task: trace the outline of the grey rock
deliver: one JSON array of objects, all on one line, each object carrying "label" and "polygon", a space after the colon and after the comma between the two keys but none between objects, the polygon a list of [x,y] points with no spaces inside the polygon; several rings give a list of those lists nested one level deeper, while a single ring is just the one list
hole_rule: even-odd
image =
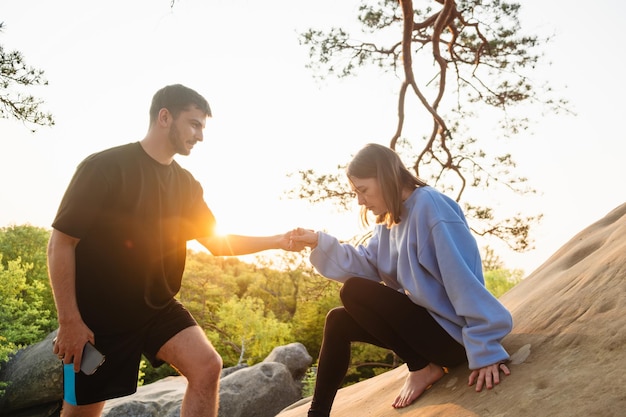
[{"label": "grey rock", "polygon": [[292,343],[287,345],[276,347],[272,351],[263,362],[276,362],[284,364],[289,370],[294,380],[299,381],[304,377],[308,369],[312,363],[312,358],[307,351],[305,346],[300,343]]},{"label": "grey rock", "polygon": [[[263,362],[249,367],[245,364],[223,369],[221,375],[219,417],[273,417],[282,409],[301,398],[301,379],[312,362],[312,358],[301,343],[292,343],[274,349]],[[56,334],[56,330],[41,342],[18,351],[0,370],[0,380],[10,382],[5,395],[0,398],[0,416],[15,417],[46,417],[57,416],[62,397],[62,365],[52,352],[52,341]],[[136,393],[129,396],[108,400],[103,411],[102,417],[179,417],[183,398],[187,385],[187,380],[181,376],[166,378],[138,388]]]},{"label": "grey rock", "polygon": [[0,415],[6,415],[13,411],[30,409],[41,406],[44,410],[52,407],[62,399],[62,366],[60,361],[52,352],[52,340],[56,335],[56,331],[47,336],[43,341],[20,350],[4,364],[0,370],[0,381],[8,382],[5,393],[0,399]]},{"label": "grey rock", "polygon": [[102,417],[130,416],[137,417],[170,417],[179,416],[183,397],[188,383],[184,377],[172,376],[138,388],[135,394],[106,401]]},{"label": "grey rock", "polygon": [[288,368],[283,364],[276,362],[263,362],[239,371],[223,379],[220,388],[220,398],[219,417],[273,417],[285,407],[301,398],[301,389],[298,383],[294,381]]}]

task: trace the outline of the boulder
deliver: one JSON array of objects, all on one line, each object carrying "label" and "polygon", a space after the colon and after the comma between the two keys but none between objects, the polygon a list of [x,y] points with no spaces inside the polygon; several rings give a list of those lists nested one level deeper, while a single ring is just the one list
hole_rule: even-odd
[{"label": "boulder", "polygon": [[293,380],[290,370],[284,364],[276,362],[263,362],[232,374],[221,380],[220,389],[220,396],[219,417],[273,417],[284,408],[302,397],[300,384]]},{"label": "boulder", "polygon": [[179,417],[183,397],[187,386],[187,382],[185,378],[180,376],[171,376],[138,388],[136,393],[132,395],[109,400],[105,403],[105,407],[101,417],[127,417],[131,416],[136,417]]},{"label": "boulder", "polygon": [[[288,345],[275,348],[264,361],[253,366],[240,365],[224,369],[221,375],[220,398],[220,417],[272,417],[283,408],[301,398],[301,378],[313,361],[303,344],[293,343]],[[52,352],[52,341],[56,330],[43,341],[19,351],[0,371],[0,381],[11,381],[0,401],[0,416],[15,417],[44,417],[57,416],[62,400],[62,365]],[[103,417],[171,417],[178,416],[187,384],[186,379],[180,375],[163,379],[154,383],[139,387],[135,394],[107,401],[103,413]]]},{"label": "boulder", "polygon": [[301,381],[312,363],[312,358],[307,351],[305,346],[300,343],[292,343],[290,344],[274,348],[271,353],[267,356],[263,362],[275,362],[284,364],[287,367],[295,381]]},{"label": "boulder", "polygon": [[[303,375],[313,360],[301,343],[293,343],[288,345],[275,348],[263,362],[249,367],[237,367],[235,372],[224,372],[220,384],[220,398],[219,417],[274,417],[280,410],[301,398],[301,385],[299,379],[294,379],[293,375]],[[138,388],[136,394],[107,401],[103,413],[102,417],[174,417],[180,415],[180,408],[187,383],[185,378],[181,376],[167,378]]]},{"label": "boulder", "polygon": [[47,336],[43,341],[20,350],[4,364],[0,370],[0,381],[9,382],[4,395],[0,397],[0,416],[9,415],[10,412],[21,411],[22,414],[10,414],[13,416],[46,417],[59,407],[62,396],[62,363],[52,352],[52,341],[56,335],[56,331]]}]

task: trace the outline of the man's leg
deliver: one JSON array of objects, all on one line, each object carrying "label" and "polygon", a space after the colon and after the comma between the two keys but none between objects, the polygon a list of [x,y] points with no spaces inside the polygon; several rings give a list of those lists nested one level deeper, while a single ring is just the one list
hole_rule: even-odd
[{"label": "man's leg", "polygon": [[74,406],[64,401],[62,409],[60,415],[62,417],[99,417],[103,409],[105,403],[101,402],[87,405]]},{"label": "man's leg", "polygon": [[218,416],[219,394],[219,383],[222,367],[222,359],[207,338],[203,330],[198,326],[192,326],[182,330],[165,343],[157,353],[157,358],[170,364],[188,379],[187,390],[184,397],[181,412],[181,417],[214,417]]}]

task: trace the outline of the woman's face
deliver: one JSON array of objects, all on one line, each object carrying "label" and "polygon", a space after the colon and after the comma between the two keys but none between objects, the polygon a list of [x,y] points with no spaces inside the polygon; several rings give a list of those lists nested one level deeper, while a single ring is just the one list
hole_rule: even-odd
[{"label": "woman's face", "polygon": [[358,199],[358,204],[363,206],[377,216],[382,215],[388,212],[388,209],[384,200],[381,188],[376,178],[364,178],[350,177],[351,187]]}]

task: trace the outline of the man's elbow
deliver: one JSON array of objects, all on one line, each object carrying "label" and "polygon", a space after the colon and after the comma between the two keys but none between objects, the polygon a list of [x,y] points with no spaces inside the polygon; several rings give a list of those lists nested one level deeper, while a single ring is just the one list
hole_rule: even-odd
[{"label": "man's elbow", "polygon": [[214,256],[224,256],[226,255],[223,250],[224,245],[223,242],[224,238],[215,237],[206,238],[198,239],[199,243],[200,243]]}]

